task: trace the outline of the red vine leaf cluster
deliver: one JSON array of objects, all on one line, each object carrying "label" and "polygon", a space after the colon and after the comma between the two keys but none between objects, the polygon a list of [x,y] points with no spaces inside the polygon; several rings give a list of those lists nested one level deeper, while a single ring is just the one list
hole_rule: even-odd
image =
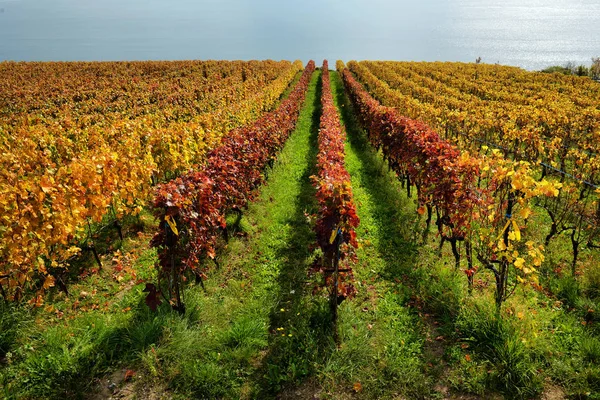
[{"label": "red vine leaf cluster", "polygon": [[[318,245],[323,250],[324,272],[331,270],[331,263],[337,256],[341,260],[346,260],[353,257],[352,248],[358,247],[355,229],[359,223],[359,219],[357,215],[352,193],[350,176],[345,167],[345,147],[346,134],[342,128],[332,94],[327,59],[323,64],[321,101],[322,109],[318,139],[319,149],[317,157],[318,175],[312,177],[313,184],[317,190],[316,196],[319,204],[319,210],[315,228]],[[353,281],[352,271],[349,266],[345,266],[339,274],[338,296],[342,298],[350,297],[355,293],[355,289],[351,282]],[[330,284],[331,274],[326,274],[326,284]],[[341,235],[342,246],[336,239],[339,231]],[[340,249],[338,255],[338,245]]]},{"label": "red vine leaf cluster", "polygon": [[267,113],[250,126],[234,129],[224,137],[220,145],[209,153],[204,168],[198,171],[192,171],[158,187],[153,205],[155,210],[155,214],[161,221],[159,228],[151,242],[151,246],[158,248],[160,271],[159,276],[181,279],[185,270],[192,270],[198,277],[204,274],[197,268],[203,258],[215,258],[219,238],[226,227],[225,214],[232,209],[242,210],[253,197],[256,189],[264,180],[263,172],[266,166],[274,160],[276,154],[295,127],[308,87],[311,76],[315,68],[314,62],[310,61],[293,91],[275,111]]},{"label": "red vine leaf cluster", "polygon": [[354,105],[361,123],[366,129],[371,142],[377,149],[381,148],[391,167],[399,176],[408,176],[412,184],[417,187],[419,204],[436,208],[449,231],[448,236],[464,238],[469,228],[472,210],[480,205],[480,195],[474,190],[476,179],[480,172],[480,164],[477,159],[461,153],[456,147],[443,139],[424,123],[403,117],[393,108],[383,106],[376,100],[357,82],[348,69],[344,69],[342,75],[346,89]]}]

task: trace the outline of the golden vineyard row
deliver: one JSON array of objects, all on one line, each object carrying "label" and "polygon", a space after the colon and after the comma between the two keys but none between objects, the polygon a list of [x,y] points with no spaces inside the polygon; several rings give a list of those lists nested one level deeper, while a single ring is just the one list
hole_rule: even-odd
[{"label": "golden vineyard row", "polygon": [[420,63],[363,62],[348,64],[352,71],[380,98],[385,97],[388,105],[397,107],[409,117],[423,120],[447,137],[451,136],[457,141],[461,135],[467,135],[470,143],[476,142],[478,146],[489,144],[500,146],[513,159],[544,163],[570,174],[583,181],[596,182],[600,181],[600,159],[597,154],[600,149],[600,94],[598,84],[587,78],[571,77],[527,72],[517,68],[493,65],[453,63]]},{"label": "golden vineyard row", "polygon": [[18,298],[27,283],[48,286],[54,283],[50,270],[65,267],[69,259],[81,250],[76,246],[89,238],[88,222],[100,222],[110,209],[116,217],[139,212],[152,193],[151,180],[164,175],[174,175],[202,162],[206,152],[217,144],[225,132],[256,120],[264,111],[272,109],[302,67],[302,62],[210,62],[77,63],[2,63],[0,69],[9,76],[0,80],[2,95],[0,102],[0,211],[0,285],[11,293],[9,297]]},{"label": "golden vineyard row", "polygon": [[[600,236],[600,190],[597,186],[600,170],[600,159],[596,153],[599,147],[600,119],[598,84],[590,80],[526,72],[516,68],[487,65],[450,63],[353,62],[348,63],[348,67],[366,87],[383,105],[395,108],[401,114],[427,123],[443,136],[463,149],[461,158],[479,166],[476,192],[484,189],[495,198],[496,206],[488,210],[497,237],[514,225],[515,231],[526,227],[535,205],[544,209],[550,221],[547,235],[540,245],[548,245],[553,238],[564,232],[570,235],[572,247],[572,266],[574,274],[581,246],[597,249]],[[473,242],[491,235],[481,234],[483,225],[473,222],[471,227],[478,226],[471,238]],[[497,256],[508,246],[499,242],[497,246],[489,246]],[[518,205],[521,211],[505,212],[509,203],[514,207]],[[526,95],[519,95],[522,86]]]}]

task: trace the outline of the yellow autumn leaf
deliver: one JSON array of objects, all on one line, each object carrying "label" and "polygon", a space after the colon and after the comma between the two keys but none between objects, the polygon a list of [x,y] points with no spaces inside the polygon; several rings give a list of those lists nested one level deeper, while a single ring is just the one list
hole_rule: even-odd
[{"label": "yellow autumn leaf", "polygon": [[523,258],[519,257],[518,256],[514,262],[515,267],[519,269],[522,269],[524,265],[525,261]]},{"label": "yellow autumn leaf", "polygon": [[329,241],[330,244],[334,244],[333,243],[336,237],[337,231],[337,229],[334,229],[331,234]]},{"label": "yellow autumn leaf", "polygon": [[515,239],[516,241],[520,241],[521,239],[521,235],[520,230],[518,224],[515,220],[512,220],[513,230],[514,228]]},{"label": "yellow autumn leaf", "polygon": [[511,222],[510,220],[508,221],[507,221],[504,227],[500,233],[498,237],[498,239],[500,239],[506,230],[509,226]]},{"label": "yellow autumn leaf", "polygon": [[47,290],[48,289],[55,286],[55,279],[53,276],[49,275],[47,276],[46,277],[43,286],[43,288]]},{"label": "yellow autumn leaf", "polygon": [[531,208],[527,207],[523,207],[518,213],[520,217],[524,219],[528,219],[532,213],[532,212]]},{"label": "yellow autumn leaf", "polygon": [[168,215],[165,217],[165,221],[167,222],[174,234],[178,236],[178,230],[175,222],[170,215]]}]

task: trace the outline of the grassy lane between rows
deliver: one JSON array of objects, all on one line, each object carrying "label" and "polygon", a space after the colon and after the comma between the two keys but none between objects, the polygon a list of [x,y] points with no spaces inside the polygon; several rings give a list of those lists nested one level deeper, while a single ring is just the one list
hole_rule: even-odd
[{"label": "grassy lane between rows", "polygon": [[[177,398],[260,398],[273,396],[286,381],[309,370],[311,366],[302,362],[308,357],[294,357],[295,353],[302,353],[302,348],[313,348],[312,343],[322,337],[318,329],[321,325],[317,314],[316,328],[310,331],[311,305],[301,307],[310,255],[309,246],[314,240],[305,212],[309,212],[314,196],[308,180],[315,162],[315,143],[318,124],[319,82],[320,73],[316,72],[313,77],[296,129],[289,139],[269,174],[269,179],[257,198],[244,213],[237,233],[219,259],[221,270],[215,271],[206,282],[206,293],[196,286],[186,291],[186,303],[198,320],[188,321],[184,317],[177,324],[168,326],[159,344],[145,354],[143,370],[151,372],[156,383],[173,389]],[[140,391],[146,382],[139,382]]]},{"label": "grassy lane between rows", "polygon": [[426,331],[418,317],[407,305],[411,294],[409,289],[401,283],[402,270],[413,266],[417,255],[415,247],[408,237],[406,217],[404,211],[407,200],[400,197],[397,181],[386,171],[382,174],[382,162],[375,151],[369,146],[355,118],[338,74],[332,71],[331,80],[333,95],[348,136],[346,151],[346,167],[351,176],[352,189],[360,221],[357,233],[360,246],[357,251],[358,263],[353,267],[358,291],[356,298],[343,302],[339,311],[339,323],[340,345],[336,353],[329,359],[322,372],[328,387],[334,387],[338,384],[349,383],[355,395],[361,398],[425,398],[433,395],[435,384],[428,373],[424,350]]},{"label": "grassy lane between rows", "polygon": [[[400,197],[393,177],[380,171],[381,162],[365,141],[353,118],[337,74],[332,71],[331,82],[334,98],[341,108],[342,121],[346,124],[350,141],[346,149],[347,168],[352,176],[352,188],[361,223],[356,231],[361,245],[358,251],[359,263],[353,266],[356,278],[357,296],[342,303],[339,308],[337,325],[339,340],[337,346],[333,339],[332,324],[325,291],[308,291],[319,279],[309,278],[309,283],[304,289],[291,285],[289,293],[282,297],[281,308],[275,311],[273,327],[285,333],[290,332],[297,340],[288,341],[285,336],[274,336],[267,357],[267,383],[262,387],[272,391],[261,393],[260,399],[279,390],[278,397],[283,399],[312,398],[336,399],[355,398],[375,399],[386,398],[429,398],[435,395],[433,376],[426,374],[427,364],[424,355],[426,332],[417,315],[406,306],[411,291],[398,282],[396,276],[404,268],[409,268],[414,264],[415,250],[402,228],[404,201]],[[282,289],[285,282],[301,281],[306,279],[307,264],[283,274]],[[304,199],[303,205],[314,203],[313,197]],[[313,194],[313,189],[307,185],[306,192]]]}]

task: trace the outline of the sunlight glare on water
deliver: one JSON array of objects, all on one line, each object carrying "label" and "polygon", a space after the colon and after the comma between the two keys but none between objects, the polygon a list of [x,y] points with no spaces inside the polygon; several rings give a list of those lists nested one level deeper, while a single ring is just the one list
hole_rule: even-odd
[{"label": "sunlight glare on water", "polygon": [[478,57],[489,63],[497,62],[532,69],[569,62],[589,65],[593,56],[600,56],[600,3],[596,0],[423,0],[418,2],[402,0],[278,0],[100,0],[0,0],[0,60],[85,60],[248,59],[359,59],[473,61]]}]

